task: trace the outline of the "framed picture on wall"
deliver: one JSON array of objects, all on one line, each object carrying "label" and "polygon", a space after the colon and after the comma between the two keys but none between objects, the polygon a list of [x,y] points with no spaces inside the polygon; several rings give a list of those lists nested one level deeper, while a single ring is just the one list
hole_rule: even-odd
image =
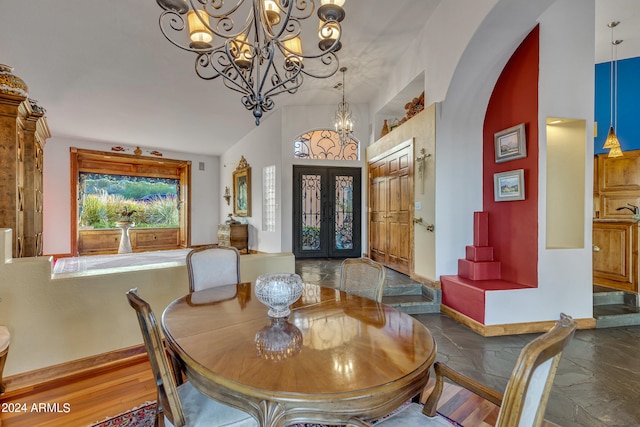
[{"label": "framed picture on wall", "polygon": [[526,146],[525,123],[520,124],[496,133],[494,136],[495,150],[495,162],[499,163],[527,157]]},{"label": "framed picture on wall", "polygon": [[494,174],[494,200],[498,202],[520,200],[525,200],[524,169],[518,169]]},{"label": "framed picture on wall", "polygon": [[247,217],[251,216],[251,169],[243,155],[236,169],[233,173],[233,184],[234,206],[234,215],[241,217]]}]

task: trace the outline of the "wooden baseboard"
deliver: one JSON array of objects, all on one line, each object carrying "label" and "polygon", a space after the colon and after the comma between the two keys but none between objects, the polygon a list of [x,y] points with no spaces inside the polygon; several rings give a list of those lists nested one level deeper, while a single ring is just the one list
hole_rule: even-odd
[{"label": "wooden baseboard", "polygon": [[[509,324],[491,325],[484,325],[469,317],[447,306],[441,304],[441,312],[456,321],[468,327],[478,334],[486,337],[495,336],[514,335],[547,332],[555,323],[555,321],[550,321],[530,322]],[[592,329],[596,327],[596,322],[594,318],[576,319],[578,325],[578,329]]]},{"label": "wooden baseboard", "polygon": [[144,345],[139,345],[60,364],[10,376],[5,378],[6,390],[2,398],[12,397],[58,386],[62,383],[73,381],[86,376],[120,368],[149,360]]},{"label": "wooden baseboard", "polygon": [[432,280],[414,273],[410,274],[411,279],[412,279],[422,284],[435,289],[441,289],[440,281],[438,280]]}]

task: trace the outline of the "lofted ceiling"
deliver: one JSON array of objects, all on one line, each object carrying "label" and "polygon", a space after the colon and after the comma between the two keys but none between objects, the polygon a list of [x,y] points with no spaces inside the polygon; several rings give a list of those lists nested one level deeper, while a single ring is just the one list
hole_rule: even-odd
[{"label": "lofted ceiling", "polygon": [[[48,121],[53,136],[210,155],[219,155],[254,128],[253,115],[240,104],[240,95],[224,87],[220,81],[203,81],[194,74],[194,56],[171,45],[162,35],[158,27],[159,7],[154,0],[114,0],[110,1],[58,0],[17,1],[0,0],[0,62],[15,67],[14,72],[30,86],[30,96],[46,108]],[[343,48],[339,53],[340,65],[348,67],[346,89],[347,100],[351,103],[368,103],[373,99],[406,49],[442,0],[394,0],[392,7],[384,0],[347,0],[345,5],[346,17],[343,23]],[[618,50],[618,58],[639,56],[640,34],[640,2],[636,0],[596,0],[596,43],[595,62],[610,61],[610,31],[605,24],[613,19],[621,21],[615,36],[625,40]],[[297,94],[275,96],[276,108],[286,105],[337,104],[342,93],[333,87],[342,80],[338,73],[329,79],[307,79]]]}]

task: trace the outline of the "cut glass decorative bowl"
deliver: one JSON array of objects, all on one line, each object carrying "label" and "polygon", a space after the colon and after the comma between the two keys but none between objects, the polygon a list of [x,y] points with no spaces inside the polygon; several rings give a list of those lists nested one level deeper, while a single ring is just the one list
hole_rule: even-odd
[{"label": "cut glass decorative bowl", "polygon": [[290,312],[289,306],[299,299],[302,294],[303,284],[300,276],[292,273],[269,273],[258,277],[255,284],[255,293],[258,300],[269,308],[268,312],[268,316],[274,318],[279,318],[288,316]]}]

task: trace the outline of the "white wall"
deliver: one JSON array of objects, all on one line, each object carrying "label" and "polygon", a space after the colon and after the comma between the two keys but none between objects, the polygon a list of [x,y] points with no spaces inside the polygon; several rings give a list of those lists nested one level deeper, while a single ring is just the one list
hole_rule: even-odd
[{"label": "white wall", "polygon": [[[364,147],[361,146],[361,161],[344,161],[302,160],[293,158],[293,142],[296,137],[310,130],[330,128],[338,103],[334,105],[308,106],[285,106],[269,115],[256,129],[220,156],[222,165],[220,179],[222,191],[226,185],[232,189],[232,174],[243,154],[252,169],[252,202],[251,217],[245,219],[249,226],[249,245],[251,250],[266,252],[292,251],[293,230],[292,225],[292,172],[294,164],[352,167],[364,167]],[[276,215],[277,219],[276,232],[262,232],[262,167],[276,164]],[[354,134],[356,139],[365,140],[370,127],[368,119],[369,113],[367,106],[360,104],[350,104],[355,119]],[[232,211],[232,207],[222,203],[219,216],[223,219]],[[363,251],[366,247],[366,211],[363,209]],[[363,203],[366,202],[366,182],[363,175]]]},{"label": "white wall", "polygon": [[[260,126],[255,128],[252,132],[225,152],[220,158],[221,165],[219,175],[222,191],[225,186],[229,186],[232,196],[231,205],[221,202],[219,215],[222,221],[226,220],[228,214],[233,212],[233,186],[232,175],[243,155],[251,168],[251,216],[246,218],[234,217],[249,224],[249,249],[263,252],[280,252],[282,247],[280,231],[282,226],[279,218],[281,212],[282,198],[289,195],[283,195],[281,188],[282,179],[281,126],[281,110],[276,110],[261,121]],[[262,231],[262,171],[264,166],[276,165],[276,232],[270,232]]]},{"label": "white wall", "polygon": [[524,38],[535,27],[537,18],[555,0],[543,0],[532,2],[525,0],[500,0],[486,15],[465,50],[456,68],[441,109],[441,114],[436,126],[437,139],[436,190],[437,197],[436,210],[436,246],[437,250],[436,269],[437,275],[457,274],[457,259],[465,257],[465,246],[472,243],[473,211],[482,211],[482,147],[484,118],[489,99],[496,81],[508,60]]},{"label": "white wall", "polygon": [[[371,109],[374,114],[424,68],[425,72],[425,104],[441,102],[436,127],[436,276],[457,273],[457,260],[464,257],[464,247],[472,242],[472,213],[482,209],[482,132],[486,107],[494,86],[504,66],[521,42],[537,23],[541,24],[539,111],[541,127],[547,116],[570,117],[586,119],[589,127],[593,114],[594,1],[566,0],[507,0],[472,2],[460,0],[443,2],[389,80],[390,84],[381,90]],[[514,292],[494,292],[487,296],[486,324],[511,323],[555,319],[561,309],[578,318],[591,317],[591,198],[590,191],[592,179],[591,148],[587,150],[585,161],[586,170],[585,249],[548,252],[545,247],[545,162],[541,161],[539,245],[539,288]],[[540,159],[545,157],[545,132],[540,132]]]},{"label": "white wall", "polygon": [[[135,314],[126,301],[125,293],[131,288],[136,287],[143,298],[149,302],[158,319],[167,305],[173,300],[188,293],[188,276],[184,260],[173,265],[153,265],[97,271],[52,275],[52,257],[32,257],[11,259],[11,229],[0,229],[0,293],[2,297],[0,313],[0,324],[7,325],[11,334],[11,343],[4,372],[5,377],[142,344],[142,338]],[[254,281],[261,274],[272,272],[295,272],[294,256],[289,253],[243,255],[240,262],[241,281]]]},{"label": "white wall", "polygon": [[[539,199],[538,206],[539,220],[538,265],[539,285],[537,289],[514,293],[492,293],[486,296],[486,324],[495,324],[553,319],[562,311],[576,318],[592,318],[592,254],[591,250],[592,234],[593,129],[594,93],[594,33],[595,7],[594,0],[558,0],[540,16],[540,65],[539,88]],[[544,189],[553,183],[546,182],[546,120],[548,116],[578,118],[586,121],[585,180],[584,192],[585,204],[582,208],[584,217],[584,247],[577,249],[546,249],[546,200]],[[510,310],[504,307],[515,307]]]},{"label": "white wall", "polygon": [[[418,75],[425,70],[425,105],[430,105],[444,100],[454,73],[459,61],[469,42],[484,18],[498,0],[449,0],[441,2],[429,20],[399,61],[399,65],[388,78],[386,87],[381,87],[378,95],[371,105],[370,111],[372,116],[383,107]],[[491,50],[492,46],[482,46],[481,51]],[[373,133],[369,136],[373,139]]]},{"label": "white wall", "polygon": [[[70,147],[105,151],[111,151],[112,147],[120,145],[127,149],[126,154],[132,154],[135,147],[127,146],[116,143],[107,143],[59,137],[53,137],[46,142],[44,157],[44,207],[44,254],[69,254],[71,245],[70,236],[70,219],[72,215],[69,202],[71,196],[70,177]],[[191,244],[197,245],[217,242],[217,225],[219,221],[219,206],[221,199],[219,177],[219,158],[215,156],[198,155],[160,150],[165,158],[192,161],[191,216]],[[199,170],[199,162],[204,162],[205,171]]]}]

